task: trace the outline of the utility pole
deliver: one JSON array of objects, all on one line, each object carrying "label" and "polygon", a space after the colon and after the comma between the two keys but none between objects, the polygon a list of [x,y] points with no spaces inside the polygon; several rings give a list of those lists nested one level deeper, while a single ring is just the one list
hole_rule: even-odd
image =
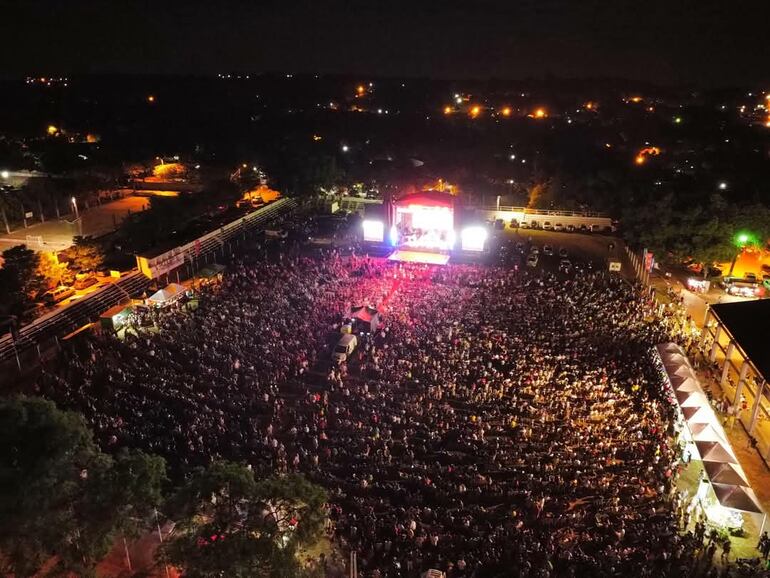
[{"label": "utility pole", "polygon": [[11,233],[10,227],[8,222],[6,213],[4,208],[0,208],[0,214],[2,218],[7,234]]}]

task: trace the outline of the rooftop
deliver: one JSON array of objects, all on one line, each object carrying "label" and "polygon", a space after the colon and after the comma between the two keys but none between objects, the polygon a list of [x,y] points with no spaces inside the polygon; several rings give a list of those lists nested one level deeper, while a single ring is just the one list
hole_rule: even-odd
[{"label": "rooftop", "polygon": [[770,341],[768,337],[770,330],[770,298],[752,301],[716,304],[711,307],[713,311],[754,365],[766,380],[770,379]]}]

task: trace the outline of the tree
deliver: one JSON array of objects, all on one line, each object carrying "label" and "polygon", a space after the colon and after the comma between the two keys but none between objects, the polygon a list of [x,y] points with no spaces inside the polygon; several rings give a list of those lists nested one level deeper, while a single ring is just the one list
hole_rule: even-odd
[{"label": "tree", "polygon": [[36,270],[36,274],[41,280],[41,282],[47,290],[60,284],[63,271],[63,264],[60,264],[55,252],[41,252],[39,255],[38,265]]},{"label": "tree", "polygon": [[83,271],[93,271],[99,269],[103,264],[105,259],[104,248],[100,242],[88,236],[74,236],[72,245],[60,253],[64,258],[72,264],[71,269],[76,272]]},{"label": "tree", "polygon": [[257,482],[251,470],[241,465],[228,462],[213,463],[207,470],[198,470],[176,495],[173,501],[178,522],[173,540],[165,543],[159,553],[161,560],[183,569],[187,578],[231,577],[236,578],[286,578],[302,576],[296,551],[302,546],[314,544],[320,537],[324,516],[325,491],[297,475],[270,478]]},{"label": "tree", "polygon": [[554,178],[540,181],[532,185],[529,190],[527,208],[551,209],[560,192],[558,181]]},{"label": "tree", "polygon": [[20,315],[31,306],[34,293],[40,290],[44,285],[38,274],[39,255],[22,244],[6,250],[2,253],[4,263],[0,273],[0,310],[6,314]]},{"label": "tree", "polygon": [[59,410],[52,402],[38,398],[19,397],[0,401],[0,512],[0,569],[5,574],[12,573],[18,577],[33,575],[43,563],[55,556],[57,560],[56,571],[60,573],[72,572],[80,576],[91,576],[97,562],[105,556],[117,535],[133,535],[161,501],[161,486],[165,479],[165,463],[162,458],[141,453],[122,452],[114,458],[99,451],[81,415],[71,412]]}]

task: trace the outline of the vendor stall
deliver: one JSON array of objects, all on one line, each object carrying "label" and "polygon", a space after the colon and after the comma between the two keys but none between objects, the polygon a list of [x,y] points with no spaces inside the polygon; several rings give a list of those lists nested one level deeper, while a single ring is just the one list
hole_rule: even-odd
[{"label": "vendor stall", "polygon": [[183,285],[172,283],[150,296],[147,300],[148,304],[158,306],[165,306],[175,302],[182,298],[188,290]]}]

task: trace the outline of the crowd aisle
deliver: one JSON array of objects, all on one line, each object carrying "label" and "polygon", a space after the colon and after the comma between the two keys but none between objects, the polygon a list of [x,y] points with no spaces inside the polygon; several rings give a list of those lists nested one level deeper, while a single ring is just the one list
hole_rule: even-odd
[{"label": "crowd aisle", "polygon": [[[711,565],[720,558],[707,535],[681,529],[689,514],[674,487],[682,459],[671,439],[673,407],[667,402],[651,354],[652,345],[670,340],[677,324],[659,318],[655,302],[622,279],[603,273],[582,273],[569,280],[496,267],[400,265],[362,257],[254,257],[234,266],[220,286],[203,290],[196,310],[177,307],[154,312],[136,324],[154,329],[128,332],[125,340],[97,336],[75,344],[60,367],[50,369],[39,382],[40,391],[64,406],[83,412],[104,448],[138,447],[166,456],[175,477],[219,457],[248,462],[257,472],[300,471],[330,490],[330,535],[340,551],[356,550],[361,577],[413,578],[430,567],[445,571],[449,578],[611,576],[757,576],[759,571]],[[361,335],[359,348],[346,365],[329,366],[330,346],[350,305],[387,302],[382,326],[374,333]]]}]

